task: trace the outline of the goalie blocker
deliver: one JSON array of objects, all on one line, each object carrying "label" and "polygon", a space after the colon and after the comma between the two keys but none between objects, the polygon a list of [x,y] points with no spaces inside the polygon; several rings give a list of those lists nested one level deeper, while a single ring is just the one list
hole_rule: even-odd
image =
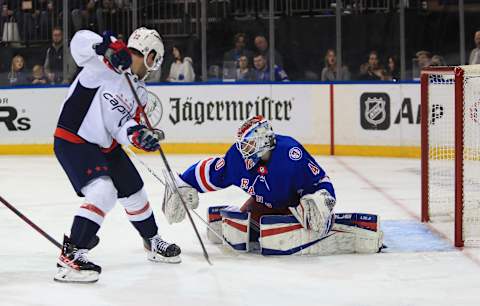
[{"label": "goalie blocker", "polygon": [[[305,229],[293,215],[270,215],[262,216],[260,220],[260,236],[259,241],[262,255],[325,255],[359,253],[378,253],[382,247],[383,233],[380,229],[378,215],[355,213],[339,213],[334,215],[335,222],[331,230],[325,234]],[[237,207],[227,206],[216,206],[208,208],[208,220],[211,228],[220,233],[233,248],[239,251],[249,251],[250,240],[250,213],[240,211]],[[208,229],[207,234],[208,239],[214,243],[223,243]]]}]

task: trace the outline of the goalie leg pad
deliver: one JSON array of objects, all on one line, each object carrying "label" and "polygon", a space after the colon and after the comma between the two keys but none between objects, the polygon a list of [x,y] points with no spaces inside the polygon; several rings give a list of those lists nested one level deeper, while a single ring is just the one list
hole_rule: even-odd
[{"label": "goalie leg pad", "polygon": [[342,236],[350,236],[347,234],[354,234],[353,249],[354,253],[378,253],[383,244],[383,233],[380,229],[380,221],[378,215],[359,213],[343,213],[339,214],[335,214],[335,223],[332,230],[336,233],[338,239],[342,239]]},{"label": "goalie leg pad", "polygon": [[[222,206],[212,206],[208,208],[207,213],[207,218],[209,226],[218,234],[223,237],[222,228],[222,217],[220,213],[220,210],[229,207],[224,205]],[[207,229],[207,239],[211,242],[215,244],[221,244],[224,242],[219,238],[208,228]]]},{"label": "goalie leg pad", "polygon": [[261,217],[260,221],[260,239],[261,255],[281,255],[304,254],[306,249],[310,249],[312,245],[316,244],[324,238],[324,235],[318,232],[304,229],[303,227],[293,215],[289,215],[285,216],[281,215],[269,215]]},{"label": "goalie leg pad", "polygon": [[222,217],[222,231],[224,239],[235,249],[239,251],[249,252],[249,243],[250,221],[250,212],[241,212],[238,207],[232,206],[219,210]]},{"label": "goalie leg pad", "polygon": [[341,222],[349,224],[334,224],[332,230],[325,235],[315,231],[304,229],[294,216],[265,216],[261,218],[260,223],[261,236],[260,241],[262,255],[325,255],[359,253],[377,253],[382,245],[383,237],[383,233],[379,230],[379,221],[377,215],[359,214],[336,214],[343,218]]}]

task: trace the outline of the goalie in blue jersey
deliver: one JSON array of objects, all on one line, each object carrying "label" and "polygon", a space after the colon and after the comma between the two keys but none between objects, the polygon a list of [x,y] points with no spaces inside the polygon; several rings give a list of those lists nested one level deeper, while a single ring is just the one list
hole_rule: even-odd
[{"label": "goalie in blue jersey", "polygon": [[[234,248],[240,251],[249,251],[259,244],[263,255],[309,254],[368,253],[378,252],[382,245],[382,233],[379,229],[379,221],[376,215],[355,213],[347,214],[333,214],[336,201],[335,191],[330,179],[324,170],[297,140],[291,137],[275,134],[269,122],[261,116],[255,116],[244,122],[238,130],[236,143],[221,157],[213,157],[197,162],[176,178],[180,194],[170,192],[171,188],[166,188],[163,209],[169,223],[181,222],[186,216],[179,195],[183,198],[191,209],[198,207],[198,193],[210,192],[236,185],[251,196],[240,208],[229,206],[213,206],[208,208],[208,220],[210,227],[220,234]],[[211,241],[221,243],[219,239],[208,230],[208,237]]]}]

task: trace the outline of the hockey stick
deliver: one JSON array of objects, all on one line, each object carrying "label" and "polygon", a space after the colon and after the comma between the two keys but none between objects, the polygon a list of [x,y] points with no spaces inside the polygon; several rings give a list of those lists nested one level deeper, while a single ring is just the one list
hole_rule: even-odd
[{"label": "hockey stick", "polygon": [[[199,242],[200,242],[205,260],[211,265],[212,265],[205,247],[200,235],[186,204],[184,200],[181,196],[179,192],[178,188],[175,182],[175,179],[170,166],[168,162],[161,146],[161,144],[159,148],[160,155],[167,170],[170,176],[174,186],[174,190],[178,193],[179,197],[184,208],[195,232]],[[124,73],[124,75],[135,99],[140,110],[144,118],[146,124],[149,129],[154,130],[149,120],[148,116],[147,116],[138,96],[136,91],[128,75],[128,73]]]},{"label": "hockey stick", "polygon": [[[139,162],[142,166],[164,186],[166,187],[166,183],[162,180],[160,178],[154,171],[154,170],[150,168],[148,164],[147,164],[138,157],[135,152],[125,145],[123,148],[130,154],[134,157],[135,160]],[[213,229],[208,222],[201,217],[195,210],[191,210],[198,219],[205,224],[210,231],[214,233],[215,236],[221,240],[225,244],[229,246],[232,250],[236,251],[226,240],[226,239]]]},{"label": "hockey stick", "polygon": [[57,247],[61,249],[62,249],[62,244],[61,244],[52,237],[49,235],[23,214],[12,205],[8,202],[2,197],[0,195],[0,202],[1,202],[8,208],[24,221],[44,237]]}]

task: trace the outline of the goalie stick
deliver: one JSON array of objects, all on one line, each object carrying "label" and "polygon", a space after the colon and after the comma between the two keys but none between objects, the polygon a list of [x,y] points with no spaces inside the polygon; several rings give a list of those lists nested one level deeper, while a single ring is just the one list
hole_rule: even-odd
[{"label": "goalie stick", "polygon": [[[160,155],[172,181],[174,186],[173,185],[174,190],[179,194],[179,197],[188,217],[197,237],[199,242],[200,242],[204,257],[207,262],[212,265],[205,247],[200,235],[186,204],[184,200],[181,196],[178,190],[172,171],[164,153],[161,144],[159,148]],[[129,73],[125,72],[124,75],[131,90],[137,104],[141,112],[143,117],[146,124],[149,129],[153,130],[153,126],[152,126],[146,113],[142,105],[135,89],[133,86],[131,79],[130,81]]]},{"label": "goalie stick", "polygon": [[59,242],[49,235],[38,226],[32,221],[18,210],[12,205],[2,197],[0,195],[0,202],[1,202],[9,209],[34,229],[40,234],[48,240],[57,247],[61,249],[62,249],[62,244],[59,243]]}]

